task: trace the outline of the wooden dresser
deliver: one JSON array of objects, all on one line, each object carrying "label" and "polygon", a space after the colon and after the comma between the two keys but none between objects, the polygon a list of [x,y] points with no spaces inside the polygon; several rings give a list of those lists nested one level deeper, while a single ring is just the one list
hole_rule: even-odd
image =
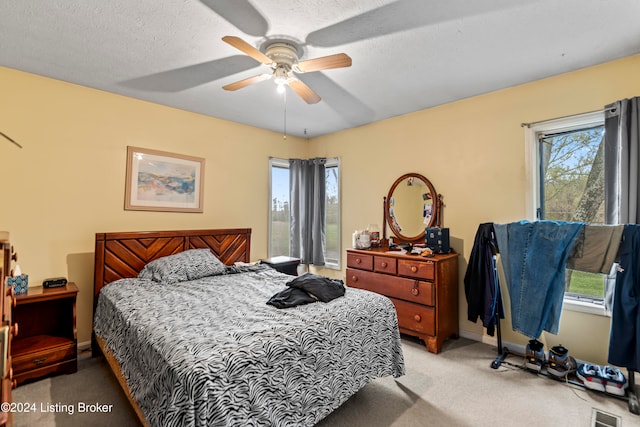
[{"label": "wooden dresser", "polygon": [[395,251],[390,251],[386,248],[375,248],[366,250],[347,249],[347,259],[346,282],[348,286],[371,291],[388,296],[396,307],[400,332],[420,338],[425,342],[428,350],[433,353],[439,352],[445,339],[452,337],[457,338],[459,333],[458,320],[458,254],[453,253],[426,258],[414,255],[408,255]]},{"label": "wooden dresser", "polygon": [[17,324],[12,322],[12,307],[15,301],[13,298],[13,288],[5,286],[5,277],[10,274],[10,268],[11,260],[16,258],[9,241],[0,235],[0,284],[2,288],[2,292],[0,292],[0,325],[1,343],[0,380],[1,384],[0,389],[0,403],[4,409],[0,413],[0,426],[13,426],[13,412],[4,410],[7,404],[12,404],[12,389],[15,385],[13,377],[11,354],[11,345],[13,338],[18,333],[18,328]]}]

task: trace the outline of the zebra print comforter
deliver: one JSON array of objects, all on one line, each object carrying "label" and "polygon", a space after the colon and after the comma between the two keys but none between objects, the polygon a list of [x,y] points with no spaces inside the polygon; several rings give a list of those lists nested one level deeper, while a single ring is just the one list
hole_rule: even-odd
[{"label": "zebra print comforter", "polygon": [[312,426],[329,414],[370,381],[378,377],[392,375],[397,378],[405,373],[395,309],[388,298],[372,293],[348,287],[344,296],[327,303],[319,302],[287,309],[278,309],[265,303],[271,296],[283,289],[291,277],[265,267],[235,274],[225,274],[169,285],[142,279],[121,279],[103,288],[100,294],[94,321],[94,332],[102,338],[119,363],[132,394],[151,426]]}]

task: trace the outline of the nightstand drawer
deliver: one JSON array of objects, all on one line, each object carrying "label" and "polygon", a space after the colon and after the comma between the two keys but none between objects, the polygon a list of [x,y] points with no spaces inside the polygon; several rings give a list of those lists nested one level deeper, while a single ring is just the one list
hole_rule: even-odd
[{"label": "nightstand drawer", "polygon": [[[46,337],[51,340],[51,345],[45,349],[37,351],[29,352],[13,357],[12,364],[14,375],[20,374],[24,372],[52,365],[69,360],[73,360],[77,358],[76,346],[74,342],[69,340],[57,337]],[[20,340],[14,340],[14,347],[20,344]]]}]

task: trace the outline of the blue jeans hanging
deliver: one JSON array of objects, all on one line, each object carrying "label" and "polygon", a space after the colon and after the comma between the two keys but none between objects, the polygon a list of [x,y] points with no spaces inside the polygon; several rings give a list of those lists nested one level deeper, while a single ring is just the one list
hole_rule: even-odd
[{"label": "blue jeans hanging", "polygon": [[553,334],[558,333],[561,312],[564,295],[566,263],[576,241],[584,227],[584,223],[545,220],[532,222],[523,221],[506,224],[494,224],[499,249],[510,298],[512,325],[513,329],[531,338],[538,338],[544,329]]},{"label": "blue jeans hanging", "polygon": [[628,368],[635,371],[640,371],[640,263],[638,257],[640,253],[640,225],[628,224],[624,226],[623,236],[619,249],[619,270],[617,274],[613,302],[611,331],[609,347],[608,362],[614,365]]}]

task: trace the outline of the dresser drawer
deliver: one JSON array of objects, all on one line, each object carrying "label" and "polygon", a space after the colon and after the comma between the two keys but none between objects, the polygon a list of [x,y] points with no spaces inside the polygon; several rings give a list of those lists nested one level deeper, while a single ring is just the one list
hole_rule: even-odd
[{"label": "dresser drawer", "polygon": [[397,258],[380,256],[374,256],[374,265],[373,270],[376,272],[385,273],[394,275],[397,274],[396,259]]},{"label": "dresser drawer", "polygon": [[346,282],[348,286],[369,290],[387,296],[417,303],[431,306],[435,305],[434,290],[434,285],[430,282],[422,281],[394,276],[385,275],[354,269],[347,269],[346,276]]},{"label": "dresser drawer", "polygon": [[428,280],[434,280],[435,272],[434,263],[431,261],[426,261],[418,259],[415,260],[411,259],[400,259],[398,262],[398,275],[411,277]]},{"label": "dresser drawer", "polygon": [[373,270],[373,255],[356,253],[347,253],[347,266],[349,267],[361,269],[371,271]]},{"label": "dresser drawer", "polygon": [[405,329],[432,336],[435,336],[435,309],[432,307],[428,307],[392,298],[390,298],[396,308],[398,320],[398,324],[401,329]]},{"label": "dresser drawer", "polygon": [[76,346],[74,342],[69,342],[66,344],[62,344],[58,346],[52,347],[45,350],[32,352],[13,357],[12,365],[14,374],[19,374],[23,372],[51,365],[68,360],[76,359],[77,355],[76,350]]}]

